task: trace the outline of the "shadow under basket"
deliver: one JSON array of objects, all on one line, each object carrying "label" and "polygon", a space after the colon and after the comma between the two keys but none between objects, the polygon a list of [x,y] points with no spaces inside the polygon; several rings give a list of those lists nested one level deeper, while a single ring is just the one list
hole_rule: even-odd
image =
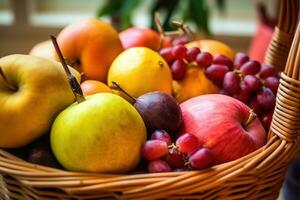
[{"label": "shadow under basket", "polygon": [[[284,21],[280,20],[281,25],[275,33],[276,44],[281,43],[279,35],[284,35],[282,27],[291,27],[295,29],[292,42],[283,37],[290,44],[286,44],[285,50],[289,49],[288,58],[283,57],[285,68],[281,78],[276,100],[276,105],[270,130],[268,134],[268,143],[261,148],[239,159],[209,168],[205,170],[161,173],[129,174],[121,175],[82,173],[72,172],[31,164],[20,159],[5,151],[0,149],[0,199],[107,199],[223,199],[277,199],[287,168],[298,152],[300,140],[299,138],[300,124],[300,26],[298,20],[299,6],[299,0],[282,0],[280,17],[287,17],[282,12],[291,13],[293,20],[285,22],[297,24],[292,26],[284,26]],[[277,59],[276,51],[272,51],[272,55],[267,55],[267,59],[271,62]],[[272,49],[277,48],[272,44]]]}]

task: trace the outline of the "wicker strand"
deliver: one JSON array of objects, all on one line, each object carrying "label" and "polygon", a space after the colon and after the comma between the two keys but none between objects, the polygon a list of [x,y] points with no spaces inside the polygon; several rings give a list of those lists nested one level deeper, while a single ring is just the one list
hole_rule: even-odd
[{"label": "wicker strand", "polygon": [[283,71],[284,67],[285,67],[290,48],[296,28],[298,23],[299,11],[300,7],[299,6],[299,0],[280,0],[280,11],[279,16],[278,23],[276,27],[271,41],[268,48],[265,58],[264,62],[268,64],[273,64],[279,71]]},{"label": "wicker strand", "polygon": [[287,60],[287,64],[284,73],[282,73],[277,95],[276,100],[276,106],[271,125],[270,131],[269,138],[274,134],[278,135],[282,139],[288,142],[293,142],[299,138],[300,124],[298,123],[300,120],[300,99],[299,101],[300,93],[300,70],[299,72],[300,64],[300,21],[298,26],[293,42],[289,56]]}]

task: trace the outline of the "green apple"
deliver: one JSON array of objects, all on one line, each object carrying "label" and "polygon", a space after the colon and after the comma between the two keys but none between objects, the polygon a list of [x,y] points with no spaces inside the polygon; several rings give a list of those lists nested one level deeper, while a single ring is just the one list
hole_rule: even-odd
[{"label": "green apple", "polygon": [[[31,142],[49,130],[56,116],[65,108],[74,102],[75,99],[68,82],[67,77],[60,63],[33,56],[25,55],[10,55],[0,59],[0,66],[2,73],[0,77],[0,148],[14,148],[23,146]],[[72,73],[80,80],[80,74],[75,70],[70,68]]]},{"label": "green apple", "polygon": [[97,172],[110,173],[122,173],[127,172],[135,168],[139,161],[141,155],[140,151],[142,146],[146,139],[146,129],[143,121],[141,117],[134,107],[123,98],[114,94],[106,93],[101,93],[85,97],[87,98],[81,103],[75,102],[58,115],[53,124],[51,131],[51,145],[55,156],[62,166],[68,170],[75,171]]}]

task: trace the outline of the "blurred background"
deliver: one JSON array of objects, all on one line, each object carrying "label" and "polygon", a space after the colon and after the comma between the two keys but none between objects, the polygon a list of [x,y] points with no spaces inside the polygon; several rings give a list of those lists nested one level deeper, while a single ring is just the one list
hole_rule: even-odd
[{"label": "blurred background", "polygon": [[99,17],[113,23],[118,30],[124,29],[131,25],[143,27],[153,27],[153,11],[160,11],[161,20],[166,29],[171,29],[169,21],[174,19],[186,21],[195,32],[199,33],[200,37],[211,37],[224,42],[231,46],[234,50],[248,52],[255,52],[258,47],[264,49],[271,35],[278,13],[278,0],[161,0],[91,0],[87,1],[75,0],[0,0],[0,56],[16,53],[28,53],[35,44],[48,39],[50,34],[58,34],[63,27],[75,21],[86,18]]}]

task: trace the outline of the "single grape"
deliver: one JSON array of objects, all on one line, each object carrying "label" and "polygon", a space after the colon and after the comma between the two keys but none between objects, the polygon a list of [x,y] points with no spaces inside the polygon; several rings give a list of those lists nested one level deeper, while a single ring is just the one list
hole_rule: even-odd
[{"label": "single grape", "polygon": [[165,60],[169,65],[174,59],[174,56],[172,54],[172,48],[170,47],[166,48],[160,50],[160,54]]},{"label": "single grape", "polygon": [[190,47],[192,48],[188,48],[186,54],[186,59],[189,61],[195,61],[197,56],[200,52],[200,49],[197,47]]},{"label": "single grape", "polygon": [[196,60],[197,64],[201,67],[207,68],[210,64],[211,65],[213,58],[213,57],[210,53],[206,52],[202,52],[198,54],[196,58]]},{"label": "single grape", "polygon": [[234,95],[233,97],[247,104],[247,106],[251,98],[251,92],[248,86],[247,86],[243,83],[241,83],[240,87],[240,91],[239,93]]},{"label": "single grape", "polygon": [[269,76],[271,77],[267,77],[264,82],[265,87],[270,88],[274,94],[276,94],[279,86],[280,82],[278,78],[274,76]]},{"label": "single grape", "polygon": [[184,59],[186,57],[187,49],[185,46],[181,45],[177,45],[173,47],[172,50],[172,55],[177,59]]},{"label": "single grape", "polygon": [[189,38],[184,36],[183,37],[179,37],[174,39],[172,43],[173,46],[178,45],[183,45],[189,42],[190,42]]},{"label": "single grape", "polygon": [[240,90],[240,79],[238,75],[234,72],[232,71],[230,71],[226,73],[224,77],[223,84],[223,89],[225,90],[230,94],[235,94],[239,92]]},{"label": "single grape", "polygon": [[166,131],[162,130],[157,130],[153,132],[151,136],[151,140],[159,140],[163,141],[167,143],[167,145],[171,145],[172,143],[172,141],[169,134]]},{"label": "single grape", "polygon": [[189,162],[192,168],[197,169],[204,169],[209,167],[213,164],[214,158],[213,154],[212,153],[209,149],[205,148],[200,148],[200,149],[193,153],[189,158]]},{"label": "single grape", "polygon": [[262,85],[261,82],[256,76],[252,75],[246,75],[244,78],[244,82],[247,87],[248,85],[248,87],[250,90],[251,91],[255,92],[261,89]]},{"label": "single grape", "polygon": [[263,66],[262,64],[259,74],[260,78],[265,79],[268,77],[272,76],[276,76],[277,75],[277,71],[274,66],[275,65],[269,64],[264,64]]},{"label": "single grape", "polygon": [[186,63],[182,60],[176,60],[172,63],[171,68],[172,76],[174,80],[180,80],[184,79],[184,78],[186,74],[187,69],[186,68]]},{"label": "single grape", "polygon": [[179,152],[186,153],[190,153],[194,151],[199,148],[200,144],[197,137],[195,135],[187,133],[186,133],[177,138],[176,142],[176,146],[178,147]]},{"label": "single grape", "polygon": [[261,108],[263,108],[265,110],[270,110],[274,109],[276,100],[275,97],[275,96],[271,89],[264,87],[263,88],[263,89],[257,93],[256,97],[257,101]]},{"label": "single grape", "polygon": [[273,111],[271,111],[269,112],[263,113],[261,117],[260,118],[263,125],[266,131],[268,131],[270,127],[272,119],[273,113]]},{"label": "single grape", "polygon": [[148,165],[148,171],[151,173],[168,172],[172,171],[171,167],[169,165],[166,161],[162,160],[153,160],[155,161],[151,161]]},{"label": "single grape", "polygon": [[181,153],[177,150],[175,149],[173,149],[166,155],[165,159],[171,167],[176,168],[183,168],[185,163],[184,162],[183,154]]},{"label": "single grape", "polygon": [[168,147],[166,142],[159,140],[147,140],[142,147],[142,155],[148,160],[155,160],[160,158],[164,156],[168,153]]},{"label": "single grape", "polygon": [[207,77],[208,78],[212,80],[215,83],[221,86],[223,82],[223,79],[225,75],[229,70],[229,68],[225,65],[217,64],[213,64],[206,68],[205,73]]},{"label": "single grape", "polygon": [[240,69],[241,73],[246,76],[247,75],[253,75],[257,74],[260,70],[260,63],[256,61],[252,60],[251,60],[247,62],[242,65]]},{"label": "single grape", "polygon": [[227,57],[221,54],[216,54],[213,58],[213,59],[212,63],[215,64],[219,64],[226,65],[231,71],[233,67],[233,62]]},{"label": "single grape", "polygon": [[234,67],[238,68],[239,69],[245,62],[249,61],[249,57],[244,53],[240,52],[238,52],[235,57],[234,62]]}]

